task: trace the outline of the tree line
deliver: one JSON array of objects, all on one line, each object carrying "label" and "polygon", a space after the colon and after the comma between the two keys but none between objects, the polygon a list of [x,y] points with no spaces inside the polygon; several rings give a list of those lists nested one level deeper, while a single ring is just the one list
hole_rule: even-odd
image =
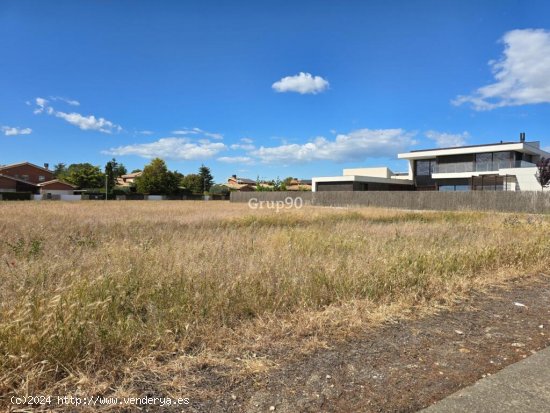
[{"label": "tree line", "polygon": [[214,184],[214,179],[208,167],[202,164],[197,173],[185,175],[177,171],[170,171],[163,159],[155,158],[141,170],[137,169],[130,173],[142,172],[140,176],[136,177],[132,186],[124,188],[117,187],[117,179],[128,173],[127,167],[113,159],[107,162],[103,170],[98,166],[87,163],[78,163],[67,165],[63,163],[59,163],[54,166],[53,172],[56,178],[63,181],[74,185],[82,189],[95,190],[103,192],[107,190],[110,194],[118,191],[123,192],[132,192],[155,195],[176,195],[186,193],[200,194],[211,193],[221,194],[229,191],[226,187]]}]

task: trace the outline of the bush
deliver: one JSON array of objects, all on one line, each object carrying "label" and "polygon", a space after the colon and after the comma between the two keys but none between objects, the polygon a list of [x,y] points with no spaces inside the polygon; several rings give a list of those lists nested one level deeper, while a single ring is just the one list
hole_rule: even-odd
[{"label": "bush", "polygon": [[230,192],[229,188],[227,186],[223,185],[216,184],[211,187],[209,191],[210,195],[215,195],[228,196]]}]

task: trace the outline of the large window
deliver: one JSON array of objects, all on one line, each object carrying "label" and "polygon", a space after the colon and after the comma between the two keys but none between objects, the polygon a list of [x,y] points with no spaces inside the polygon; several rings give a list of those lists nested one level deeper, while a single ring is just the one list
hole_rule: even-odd
[{"label": "large window", "polygon": [[415,163],[415,184],[418,190],[436,190],[436,186],[435,181],[432,177],[436,163],[436,159],[429,159],[427,160],[417,160]]},{"label": "large window", "polygon": [[501,191],[508,190],[507,177],[502,176],[490,175],[482,175],[477,177],[473,177],[473,190],[497,191]]},{"label": "large window", "polygon": [[435,164],[435,159],[431,159],[429,160],[420,160],[416,161],[416,175],[419,176],[430,176],[433,172]]},{"label": "large window", "polygon": [[476,154],[476,171],[494,171],[498,170],[502,168],[510,168],[514,166],[514,153],[507,151],[497,152],[484,153]]},{"label": "large window", "polygon": [[473,154],[462,154],[460,155],[453,155],[441,156],[437,158],[437,164],[436,168],[434,172],[439,173],[458,173],[469,172],[474,171],[473,167],[474,163],[474,158]]},{"label": "large window", "polygon": [[476,171],[490,171],[494,170],[492,164],[492,153],[479,153],[481,154],[476,154]]},{"label": "large window", "polygon": [[438,180],[438,190],[442,192],[457,191],[470,191],[471,187],[469,179],[448,179],[444,180]]}]

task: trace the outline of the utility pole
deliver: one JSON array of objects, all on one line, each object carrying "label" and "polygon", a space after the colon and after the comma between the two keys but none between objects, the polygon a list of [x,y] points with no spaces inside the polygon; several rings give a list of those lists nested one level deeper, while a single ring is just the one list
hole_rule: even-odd
[{"label": "utility pole", "polygon": [[106,172],[105,177],[105,201],[109,200],[108,199],[108,175]]}]

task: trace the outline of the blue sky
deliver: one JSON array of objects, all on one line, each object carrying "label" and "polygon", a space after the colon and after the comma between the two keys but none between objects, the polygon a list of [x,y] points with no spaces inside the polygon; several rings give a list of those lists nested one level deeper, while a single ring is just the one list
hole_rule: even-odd
[{"label": "blue sky", "polygon": [[346,167],[387,165],[398,171],[407,166],[394,158],[398,152],[429,147],[516,140],[520,132],[550,148],[550,3],[545,1],[193,1],[1,1],[0,6],[0,161],[1,165],[26,160],[40,164],[86,162],[101,165],[114,156],[130,169],[143,167],[152,156],[164,157],[170,168],[185,173],[195,172],[202,162],[211,168],[218,183],[234,173],[249,178],[302,177],[337,175]]}]

